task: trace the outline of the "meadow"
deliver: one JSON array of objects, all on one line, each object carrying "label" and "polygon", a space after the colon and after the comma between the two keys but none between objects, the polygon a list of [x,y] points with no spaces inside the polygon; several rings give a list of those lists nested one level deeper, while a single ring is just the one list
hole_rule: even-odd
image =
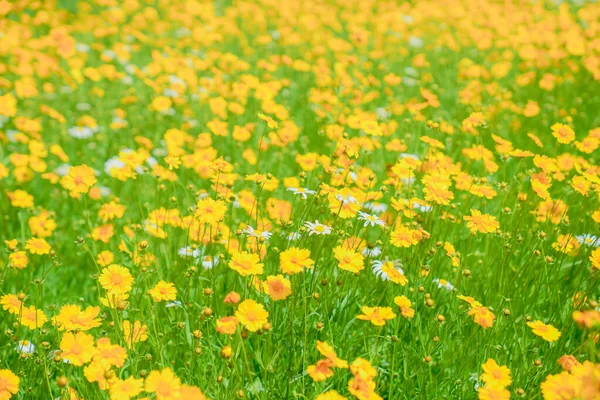
[{"label": "meadow", "polygon": [[600,400],[600,4],[594,2],[463,0],[280,0],[84,0],[0,0],[0,399],[114,400],[289,399],[329,400],[426,399],[481,399]]}]

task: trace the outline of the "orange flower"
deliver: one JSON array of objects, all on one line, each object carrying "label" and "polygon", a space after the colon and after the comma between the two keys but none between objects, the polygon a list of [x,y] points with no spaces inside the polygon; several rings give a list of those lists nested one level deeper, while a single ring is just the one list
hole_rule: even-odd
[{"label": "orange flower", "polygon": [[224,317],[216,321],[216,329],[219,333],[227,335],[232,335],[236,332],[238,323],[237,317],[230,316],[228,317]]},{"label": "orange flower", "polygon": [[263,282],[263,286],[264,292],[270,296],[274,301],[283,300],[289,296],[292,292],[290,280],[284,278],[283,275],[278,275],[276,276],[267,276],[265,282]]}]

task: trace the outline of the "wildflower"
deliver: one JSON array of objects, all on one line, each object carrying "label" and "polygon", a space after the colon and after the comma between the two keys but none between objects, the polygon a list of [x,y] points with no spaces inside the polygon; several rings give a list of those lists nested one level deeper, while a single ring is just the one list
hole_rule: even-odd
[{"label": "wildflower", "polygon": [[600,325],[600,311],[596,310],[586,310],[584,311],[573,311],[572,317],[579,327],[584,327],[590,329]]},{"label": "wildflower", "polygon": [[161,280],[150,290],[148,292],[152,297],[155,302],[175,300],[176,299],[177,291],[173,283]]},{"label": "wildflower", "polygon": [[2,306],[3,310],[7,311],[11,314],[18,315],[20,311],[23,306],[23,302],[19,298],[19,297],[13,294],[7,294],[0,297],[0,303]]},{"label": "wildflower", "polygon": [[570,372],[573,368],[575,366],[580,364],[578,360],[572,355],[563,355],[557,361],[561,367],[564,371],[568,371]]},{"label": "wildflower", "polygon": [[481,326],[484,329],[490,328],[493,324],[495,319],[495,315],[486,307],[480,306],[478,307],[474,307],[469,310],[468,315],[474,317],[474,322]]},{"label": "wildflower", "polygon": [[529,326],[534,334],[541,337],[545,340],[549,342],[553,342],[559,339],[561,335],[561,332],[553,326],[545,324],[538,320],[531,322],[527,322],[527,326]]},{"label": "wildflower", "polygon": [[252,226],[247,226],[242,232],[248,235],[249,236],[257,238],[262,238],[266,240],[270,239],[273,233],[266,231],[255,230]]},{"label": "wildflower", "polygon": [[350,272],[357,273],[364,269],[364,259],[362,255],[350,249],[346,249],[341,246],[336,246],[333,251],[334,256],[338,263],[339,268]]},{"label": "wildflower", "polygon": [[382,262],[384,261],[374,260],[372,263],[372,270],[374,274],[380,278],[385,281],[390,280],[395,283],[404,286],[408,283],[408,280],[404,274],[404,271],[400,268],[395,266],[395,263],[390,261]]},{"label": "wildflower", "polygon": [[154,393],[157,400],[168,400],[180,398],[181,381],[170,368],[165,368],[160,371],[151,371],[145,381],[145,386],[144,390],[149,393]]},{"label": "wildflower", "polygon": [[398,225],[390,235],[390,244],[396,247],[400,247],[407,248],[417,244],[423,236],[419,231],[411,229],[403,225]]},{"label": "wildflower", "polygon": [[141,379],[137,379],[131,376],[124,380],[117,379],[111,383],[110,388],[110,396],[111,400],[129,400],[134,397],[140,394],[144,389],[144,381]]},{"label": "wildflower", "polygon": [[322,342],[317,340],[316,343],[317,349],[319,353],[331,362],[333,367],[340,368],[348,368],[348,363],[344,360],[340,359],[337,355],[334,348],[326,342]]},{"label": "wildflower", "polygon": [[405,296],[397,296],[394,298],[394,302],[399,308],[402,316],[408,319],[409,319],[413,318],[415,314],[415,310],[413,309],[412,308],[412,302]]},{"label": "wildflower", "polygon": [[262,305],[253,300],[245,300],[239,304],[238,308],[235,313],[235,316],[239,322],[243,324],[246,329],[252,332],[255,332],[261,328],[267,321],[269,314]]},{"label": "wildflower", "polygon": [[123,336],[125,340],[129,347],[132,347],[135,343],[142,342],[146,341],[148,337],[147,328],[145,324],[143,325],[140,321],[136,321],[132,324],[129,320],[124,320],[122,324]]},{"label": "wildflower", "polygon": [[103,269],[98,279],[99,282],[102,287],[109,292],[109,295],[118,295],[128,293],[132,288],[134,279],[129,270],[126,268],[117,264],[113,264]]},{"label": "wildflower", "polygon": [[505,366],[499,366],[496,361],[492,359],[488,359],[482,366],[484,372],[480,378],[485,382],[487,386],[495,386],[506,387],[511,385],[512,381],[510,375],[510,370]]},{"label": "wildflower", "polygon": [[199,201],[196,205],[196,209],[194,215],[197,220],[201,223],[207,223],[205,224],[215,225],[221,221],[223,221],[227,208],[224,201],[220,200],[214,200],[211,198],[204,198]]},{"label": "wildflower", "polygon": [[97,351],[94,345],[94,337],[83,332],[74,333],[68,332],[64,334],[60,343],[61,357],[73,365],[77,366],[81,366],[92,360]]},{"label": "wildflower", "polygon": [[[9,266],[13,268],[22,269],[26,268],[29,260],[25,251],[17,251],[8,255]],[[39,252],[40,250],[38,246],[38,248],[33,248],[29,250]],[[44,251],[43,248],[41,251]]]},{"label": "wildflower", "polygon": [[244,252],[237,252],[233,254],[231,261],[229,261],[229,267],[240,274],[241,276],[258,275],[262,274],[263,270],[264,264],[260,263],[260,259],[258,255],[254,253]]},{"label": "wildflower", "polygon": [[38,238],[30,238],[26,243],[25,247],[30,253],[34,254],[45,255],[50,253],[51,247],[44,239]]},{"label": "wildflower", "polygon": [[375,307],[363,306],[362,309],[363,314],[357,316],[358,319],[370,321],[373,325],[378,326],[384,326],[386,320],[390,320],[396,317],[396,314],[393,312],[391,307]]},{"label": "wildflower", "polygon": [[274,301],[283,300],[288,297],[292,293],[291,284],[289,280],[284,278],[281,274],[276,276],[267,276],[263,284],[263,288],[265,293],[269,295]]},{"label": "wildflower", "polygon": [[89,190],[97,181],[94,170],[86,165],[82,165],[78,166],[74,166],[70,168],[68,174],[62,178],[61,182],[64,187],[69,190],[73,193],[79,194],[80,193],[87,193]]},{"label": "wildflower", "polygon": [[373,227],[376,225],[383,227],[385,226],[385,222],[375,215],[371,215],[363,212],[358,212],[359,216],[358,220],[364,220],[365,222],[363,226],[364,228],[368,225],[372,226]]},{"label": "wildflower", "polygon": [[475,210],[471,209],[471,216],[463,216],[464,220],[467,221],[467,226],[472,233],[482,232],[480,233],[491,233],[496,231],[500,226],[495,217],[486,214],[482,214],[479,210]]},{"label": "wildflower", "polygon": [[216,321],[216,329],[218,333],[229,335],[233,335],[237,329],[238,321],[236,317],[231,316],[229,317],[224,317]]},{"label": "wildflower", "polygon": [[19,384],[20,380],[18,376],[14,374],[11,370],[5,369],[0,369],[0,399],[7,400],[13,397],[19,390]]},{"label": "wildflower", "polygon": [[29,307],[24,307],[20,310],[19,321],[20,324],[32,330],[40,328],[48,321],[47,317],[43,311],[34,307],[33,305]]},{"label": "wildflower", "polygon": [[510,400],[510,391],[502,387],[497,387],[491,386],[493,387],[483,387],[479,388],[478,393],[478,400]]},{"label": "wildflower", "polygon": [[226,295],[223,301],[226,304],[236,304],[240,301],[241,297],[239,294],[233,291]]},{"label": "wildflower", "polygon": [[314,261],[310,257],[310,251],[307,249],[303,249],[292,247],[280,253],[280,268],[282,273],[290,275],[296,274],[301,272],[305,268],[313,268]]},{"label": "wildflower", "polygon": [[565,124],[557,123],[551,126],[552,131],[552,135],[556,138],[559,143],[564,144],[568,144],[575,140],[575,134],[572,128]]},{"label": "wildflower", "polygon": [[328,391],[320,394],[315,397],[315,400],[347,400],[347,398],[339,394],[336,390],[330,390]]},{"label": "wildflower", "polygon": [[455,288],[454,287],[448,280],[436,278],[432,280],[433,283],[437,283],[438,288],[443,288],[449,291],[451,291]]},{"label": "wildflower", "polygon": [[303,199],[307,199],[307,195],[313,195],[317,192],[316,191],[305,188],[287,187],[286,190],[298,195],[302,196]]},{"label": "wildflower", "polygon": [[85,331],[101,325],[101,320],[97,317],[100,312],[100,307],[88,307],[86,310],[82,311],[80,305],[64,305],[60,310],[59,314],[53,317],[52,320],[53,324],[60,330],[73,331]]},{"label": "wildflower", "polygon": [[309,365],[307,368],[307,373],[315,382],[319,382],[327,379],[328,378],[332,377],[334,373],[332,369],[334,363],[328,359],[320,360],[314,365]]},{"label": "wildflower", "polygon": [[332,232],[332,228],[323,224],[319,223],[318,219],[313,223],[309,222],[305,222],[305,226],[307,227],[309,232],[309,237],[313,234],[320,235],[327,235],[331,233]]},{"label": "wildflower", "polygon": [[16,346],[15,349],[16,350],[20,353],[25,354],[33,354],[35,351],[35,345],[29,341],[27,340],[22,340],[18,341]]}]

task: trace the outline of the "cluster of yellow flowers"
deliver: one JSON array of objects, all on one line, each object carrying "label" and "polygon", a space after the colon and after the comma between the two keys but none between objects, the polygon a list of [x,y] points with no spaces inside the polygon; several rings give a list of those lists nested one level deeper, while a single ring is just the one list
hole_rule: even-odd
[{"label": "cluster of yellow flowers", "polygon": [[600,225],[600,5],[593,2],[524,2],[516,0],[420,0],[403,2],[370,0],[218,0],[0,0],[0,244],[1,341],[0,400],[15,398],[88,399],[274,399],[361,400],[456,397],[495,400],[530,394],[552,400],[600,399],[599,329]]}]

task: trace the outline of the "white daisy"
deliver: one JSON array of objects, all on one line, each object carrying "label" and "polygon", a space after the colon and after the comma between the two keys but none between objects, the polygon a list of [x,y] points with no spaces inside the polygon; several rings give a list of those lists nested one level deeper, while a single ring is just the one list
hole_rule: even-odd
[{"label": "white daisy", "polygon": [[27,354],[31,354],[35,352],[35,346],[30,342],[26,340],[20,340],[17,344],[15,348],[19,353]]},{"label": "white daisy", "polygon": [[209,256],[205,256],[203,259],[201,264],[204,269],[211,269],[219,264],[219,258],[217,257]]},{"label": "white daisy", "polygon": [[266,240],[270,239],[272,235],[272,233],[267,231],[264,231],[256,230],[251,226],[248,225],[242,232],[250,236],[258,238],[262,237]]},{"label": "white daisy", "polygon": [[332,232],[332,228],[323,224],[319,223],[318,219],[313,223],[309,222],[305,222],[305,225],[309,232],[309,236],[314,235],[312,234],[323,235],[327,235],[331,233]]},{"label": "white daisy", "polygon": [[77,139],[86,139],[91,137],[95,134],[94,130],[89,127],[85,126],[81,127],[77,126],[75,126],[68,129],[68,134],[73,137]]},{"label": "white daisy", "polygon": [[304,198],[302,199],[306,199],[308,194],[313,195],[317,192],[316,191],[305,188],[301,188],[289,187],[285,189],[292,192],[295,194],[301,195]]},{"label": "white daisy", "polygon": [[369,225],[373,227],[376,225],[383,227],[385,226],[385,222],[378,217],[377,215],[373,215],[369,214],[359,211],[358,213],[359,215],[358,219],[361,220],[365,221],[363,227],[365,227]]},{"label": "white daisy", "polygon": [[444,288],[449,291],[453,290],[454,288],[454,287],[449,281],[442,279],[435,278],[434,280],[433,278],[433,282],[438,284],[438,288]]},{"label": "white daisy", "polygon": [[588,234],[582,234],[584,235],[579,235],[575,236],[576,239],[580,244],[590,246],[595,248],[600,247],[600,238],[594,235]]},{"label": "white daisy", "polygon": [[395,269],[403,275],[405,275],[404,270],[398,266],[403,264],[398,260],[391,261],[387,260],[372,260],[372,272],[379,278],[385,281],[391,280],[390,279],[389,275],[382,269],[385,264],[391,262],[394,266]]},{"label": "white daisy", "polygon": [[194,248],[190,246],[185,246],[187,247],[183,247],[178,250],[178,255],[183,258],[187,257],[191,257],[198,258],[200,255],[200,251],[198,248]]},{"label": "white daisy", "polygon": [[367,247],[365,247],[362,251],[363,256],[370,257],[376,257],[380,255],[381,255],[382,251],[381,248],[376,246],[376,247],[371,248]]}]

